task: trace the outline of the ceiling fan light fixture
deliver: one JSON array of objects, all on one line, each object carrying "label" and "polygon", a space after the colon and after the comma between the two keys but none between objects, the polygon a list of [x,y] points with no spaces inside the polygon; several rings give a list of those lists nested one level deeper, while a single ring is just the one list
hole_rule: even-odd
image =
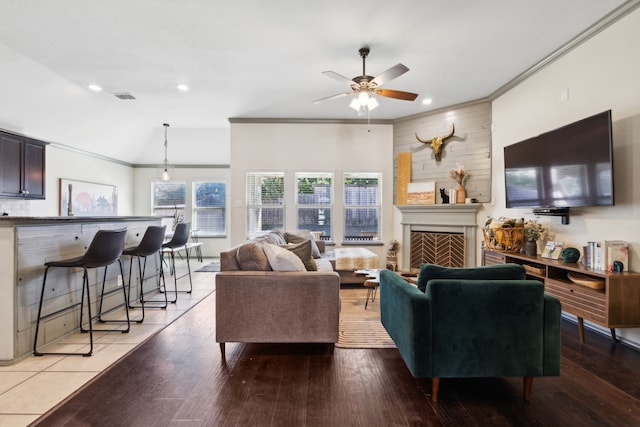
[{"label": "ceiling fan light fixture", "polygon": [[367,106],[369,111],[373,110],[374,109],[379,106],[379,104],[375,97],[371,96],[369,99]]},{"label": "ceiling fan light fixture", "polygon": [[365,91],[361,91],[357,96],[353,98],[349,105],[349,107],[357,111],[361,115],[378,107],[379,103],[372,94]]},{"label": "ceiling fan light fixture", "polygon": [[367,91],[360,91],[357,98],[358,100],[358,102],[361,106],[368,105],[370,97]]},{"label": "ceiling fan light fixture", "polygon": [[388,69],[376,77],[373,77],[366,74],[365,61],[369,53],[370,49],[366,46],[358,50],[362,59],[362,75],[350,79],[342,75],[332,71],[326,71],[322,73],[341,82],[347,82],[351,90],[350,91],[312,101],[314,103],[342,97],[348,95],[353,95],[348,107],[358,111],[359,115],[369,112],[379,106],[379,102],[375,98],[378,96],[403,100],[411,101],[415,100],[418,94],[390,89],[381,89],[380,87],[389,81],[396,78],[409,71],[409,68],[400,63]]}]

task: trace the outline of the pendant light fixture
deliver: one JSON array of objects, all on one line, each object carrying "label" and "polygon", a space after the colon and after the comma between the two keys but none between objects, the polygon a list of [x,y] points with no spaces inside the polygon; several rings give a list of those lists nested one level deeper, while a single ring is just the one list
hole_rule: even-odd
[{"label": "pendant light fixture", "polygon": [[168,181],[171,179],[170,175],[168,171],[168,165],[167,152],[168,146],[167,135],[167,131],[170,125],[166,123],[162,124],[165,128],[164,152],[164,154],[163,171],[161,175],[161,179],[164,181]]}]

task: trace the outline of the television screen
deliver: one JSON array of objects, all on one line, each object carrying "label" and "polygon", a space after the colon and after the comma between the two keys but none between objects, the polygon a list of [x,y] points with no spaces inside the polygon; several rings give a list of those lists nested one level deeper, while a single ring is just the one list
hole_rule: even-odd
[{"label": "television screen", "polygon": [[611,117],[611,110],[598,114],[504,148],[506,204],[507,208],[525,207],[540,208],[565,208],[614,204]]}]

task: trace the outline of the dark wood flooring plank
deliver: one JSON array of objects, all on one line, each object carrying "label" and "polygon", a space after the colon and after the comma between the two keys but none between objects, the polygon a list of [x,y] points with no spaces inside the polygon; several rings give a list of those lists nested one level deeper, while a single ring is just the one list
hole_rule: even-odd
[{"label": "dark wood flooring plank", "polygon": [[563,320],[562,373],[559,377],[535,378],[531,402],[522,401],[522,378],[492,378],[442,379],[439,403],[430,401],[431,380],[412,377],[396,349],[333,349],[325,344],[227,344],[227,361],[222,361],[215,339],[215,298],[208,298],[156,335],[36,424],[46,426],[110,426],[115,425],[148,426],[283,426],[296,425],[319,426],[334,425],[367,426],[634,426],[640,425],[640,352],[629,347],[609,342],[608,337],[587,330],[587,344],[578,343],[576,325]]}]

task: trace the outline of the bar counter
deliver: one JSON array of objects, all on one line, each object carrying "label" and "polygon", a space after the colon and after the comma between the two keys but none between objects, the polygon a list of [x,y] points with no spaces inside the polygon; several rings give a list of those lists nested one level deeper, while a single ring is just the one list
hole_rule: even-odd
[{"label": "bar counter", "polygon": [[[45,262],[75,257],[83,255],[98,230],[127,228],[125,247],[137,245],[149,225],[161,225],[161,219],[157,217],[128,216],[108,217],[28,217],[0,216],[0,314],[0,365],[10,364],[32,353],[35,323],[42,284]],[[43,344],[53,341],[78,328],[79,304],[81,295],[82,269],[53,268],[49,274],[43,308],[43,313],[52,315],[42,324],[39,339]],[[109,295],[117,292],[123,281],[128,280],[129,260],[123,258],[123,268],[127,277],[121,277],[117,263],[109,267],[104,306],[109,307]],[[98,285],[98,271],[89,271],[93,306],[99,294]],[[122,298],[113,297],[113,308],[122,303]],[[136,289],[131,289],[131,295],[137,295]]]}]

